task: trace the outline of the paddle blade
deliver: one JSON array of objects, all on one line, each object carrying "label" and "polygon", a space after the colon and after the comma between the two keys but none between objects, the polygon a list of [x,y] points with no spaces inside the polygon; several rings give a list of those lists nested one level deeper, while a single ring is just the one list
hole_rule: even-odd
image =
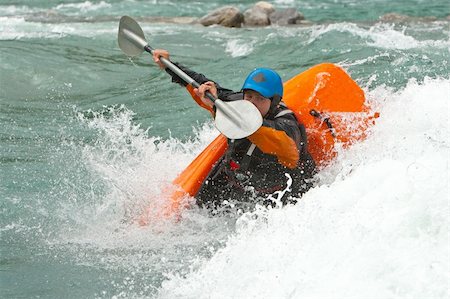
[{"label": "paddle blade", "polygon": [[131,56],[137,56],[141,54],[144,50],[144,48],[147,44],[143,31],[137,22],[132,18],[127,16],[123,16],[120,20],[118,34],[118,43],[120,48],[126,55]]},{"label": "paddle blade", "polygon": [[260,112],[251,102],[243,100],[228,102],[224,102],[219,99],[215,101],[216,110],[215,123],[217,129],[223,134],[230,139],[241,139],[249,136],[255,132],[261,127],[263,120]]}]

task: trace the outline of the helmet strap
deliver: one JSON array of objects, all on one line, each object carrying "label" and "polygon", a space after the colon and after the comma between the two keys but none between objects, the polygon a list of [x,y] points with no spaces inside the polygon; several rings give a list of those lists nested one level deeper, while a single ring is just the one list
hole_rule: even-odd
[{"label": "helmet strap", "polygon": [[268,114],[267,114],[268,116],[273,114],[278,106],[281,100],[281,96],[280,96],[277,94],[271,98],[270,97],[271,103]]}]

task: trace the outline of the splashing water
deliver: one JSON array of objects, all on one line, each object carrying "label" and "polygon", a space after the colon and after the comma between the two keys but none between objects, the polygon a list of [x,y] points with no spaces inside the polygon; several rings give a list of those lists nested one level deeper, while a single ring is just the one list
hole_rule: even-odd
[{"label": "splashing water", "polygon": [[370,137],[340,156],[337,162],[319,175],[329,183],[320,185],[306,193],[298,204],[283,209],[261,210],[242,216],[237,223],[237,233],[209,260],[205,260],[201,267],[184,278],[178,275],[165,282],[159,294],[162,299],[180,296],[185,298],[238,297],[348,298],[375,297],[392,298],[403,297],[426,298],[443,298],[448,294],[447,282],[449,265],[448,206],[449,177],[448,160],[450,129],[447,121],[449,80],[426,78],[422,84],[412,79],[402,91],[394,92],[381,86],[368,93],[379,100],[381,116]]},{"label": "splashing water", "polygon": [[[449,101],[448,58],[449,38],[448,5],[446,1],[345,1],[274,1],[277,9],[295,6],[314,24],[299,26],[231,29],[219,27],[143,22],[142,27],[152,45],[168,48],[175,60],[209,76],[225,87],[238,90],[245,75],[255,67],[264,66],[276,69],[285,80],[315,64],[327,61],[343,66],[366,90],[366,94],[381,115],[367,140],[341,152],[335,163],[318,174],[319,184],[305,195],[297,205],[272,210],[259,207],[251,214],[212,217],[195,207],[184,212],[179,222],[164,220],[142,228],[134,221],[144,207],[153,202],[158,210],[166,201],[166,188],[175,177],[217,134],[205,114],[186,98],[185,91],[172,85],[164,73],[152,66],[149,56],[128,60],[117,47],[117,21],[122,14],[146,19],[150,14],[164,16],[201,16],[227,2],[125,1],[41,1],[17,0],[0,6],[0,139],[1,245],[0,277],[2,297],[83,298],[202,298],[206,297],[307,298],[448,298],[449,241],[448,236],[448,201]],[[377,21],[381,15],[392,11],[417,17],[436,16],[436,21],[421,19],[387,23]],[[235,3],[244,11],[254,2]]]}]

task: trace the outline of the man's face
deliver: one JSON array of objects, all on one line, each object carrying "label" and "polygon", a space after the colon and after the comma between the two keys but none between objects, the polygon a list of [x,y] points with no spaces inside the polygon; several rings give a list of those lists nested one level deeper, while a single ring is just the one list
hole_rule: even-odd
[{"label": "man's face", "polygon": [[263,97],[262,95],[255,91],[251,90],[245,90],[244,93],[244,100],[250,101],[251,103],[255,105],[260,112],[263,117],[267,114],[270,108],[271,103],[270,99]]}]

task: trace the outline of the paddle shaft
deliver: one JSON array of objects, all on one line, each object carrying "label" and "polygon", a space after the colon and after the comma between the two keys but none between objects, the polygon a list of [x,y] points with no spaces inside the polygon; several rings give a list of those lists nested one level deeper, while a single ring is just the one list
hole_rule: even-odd
[{"label": "paddle shaft", "polygon": [[[184,81],[188,84],[193,86],[195,88],[199,88],[201,85],[169,60],[161,56],[160,55],[160,60],[165,66],[171,70],[177,75]],[[236,116],[236,111],[234,111],[223,102],[221,100],[217,100],[209,91],[205,91],[205,96],[209,98],[214,104],[217,107],[230,119],[234,121],[240,127],[241,127],[239,119]],[[154,50],[148,43],[142,48],[147,52],[153,55]]]},{"label": "paddle shaft", "polygon": [[[230,139],[241,139],[249,136],[261,127],[263,121],[260,112],[253,104],[248,101],[242,100],[227,102],[221,100],[212,95],[210,91],[206,91],[205,96],[213,102],[216,109],[215,118],[215,123],[218,130]],[[143,32],[139,24],[130,17],[124,16],[120,19],[118,38],[119,46],[123,52],[130,56],[136,56],[145,51],[153,55],[155,50],[147,43]],[[161,63],[179,77],[187,84],[199,89],[201,85],[168,59],[160,56]]]},{"label": "paddle shaft", "polygon": [[[195,88],[199,88],[200,84],[183,71],[169,60],[161,56],[160,55],[160,60],[163,64],[177,75],[185,82],[190,85],[191,85]],[[154,49],[149,45],[148,44],[144,46],[144,50],[149,53],[153,54]],[[206,91],[205,95],[213,102],[215,102],[216,98],[208,91]]]},{"label": "paddle shaft", "polygon": [[[197,88],[201,85],[188,75],[175,65],[169,60],[163,57],[160,57],[160,61],[168,68],[181,78],[186,83],[193,86],[195,88]],[[141,37],[131,30],[124,28],[122,31],[125,36],[137,46],[143,48],[147,52],[153,55],[154,48],[153,48],[147,43],[145,39]],[[208,91],[204,94],[212,101],[215,102],[216,98]]]}]

